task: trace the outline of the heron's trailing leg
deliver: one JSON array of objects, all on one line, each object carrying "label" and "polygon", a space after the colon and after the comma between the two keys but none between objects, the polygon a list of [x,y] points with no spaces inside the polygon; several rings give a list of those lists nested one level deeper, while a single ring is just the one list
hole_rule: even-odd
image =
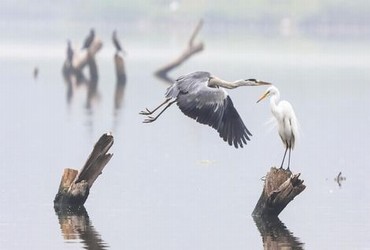
[{"label": "heron's trailing leg", "polygon": [[[281,170],[283,168],[283,164],[286,156],[287,150],[288,152],[288,148],[287,146],[283,157],[283,158],[280,168]],[[289,169],[289,166],[288,167]]]},{"label": "heron's trailing leg", "polygon": [[[149,117],[142,122],[144,123],[150,123],[155,121],[164,111],[174,103],[176,102],[176,100],[172,100],[174,101],[169,102],[158,115],[154,117],[150,116],[147,116]],[[152,113],[156,111],[158,108],[162,106],[170,100],[171,99],[167,99],[167,100],[154,110]]]},{"label": "heron's trailing leg", "polygon": [[167,98],[167,99],[153,110],[151,112],[150,110],[146,108],[146,110],[144,111],[142,111],[138,114],[145,115],[149,115],[153,114],[156,111],[161,107],[167,103],[171,100],[171,98]]}]

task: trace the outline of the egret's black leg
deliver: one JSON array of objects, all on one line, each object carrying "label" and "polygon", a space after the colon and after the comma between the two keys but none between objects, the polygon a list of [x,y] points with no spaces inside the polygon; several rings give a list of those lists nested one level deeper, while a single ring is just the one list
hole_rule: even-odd
[{"label": "egret's black leg", "polygon": [[161,107],[167,103],[171,100],[171,98],[167,98],[167,99],[153,110],[151,112],[150,110],[146,108],[146,110],[144,111],[142,111],[138,114],[145,115],[149,115],[153,114],[156,111]]},{"label": "egret's black leg", "polygon": [[288,162],[288,165],[287,170],[291,171],[290,170],[290,164],[291,152],[291,148],[289,148]]},{"label": "egret's black leg", "polygon": [[281,170],[283,168],[283,164],[285,159],[288,148],[287,146],[283,157],[283,158],[280,168]]},{"label": "egret's black leg", "polygon": [[[144,123],[150,123],[155,121],[164,111],[174,103],[177,101],[175,100],[170,102],[167,105],[158,115],[154,117],[148,116],[149,117],[142,122]],[[166,102],[168,102],[167,100]]]}]

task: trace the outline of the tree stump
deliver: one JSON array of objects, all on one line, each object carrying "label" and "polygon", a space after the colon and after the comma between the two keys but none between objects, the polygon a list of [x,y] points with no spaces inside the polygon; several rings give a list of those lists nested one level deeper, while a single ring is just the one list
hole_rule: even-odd
[{"label": "tree stump", "polygon": [[277,217],[281,212],[288,204],[291,201],[304,190],[306,186],[303,184],[303,180],[299,179],[300,174],[292,174],[292,172],[288,170],[272,167],[265,177],[265,181],[263,190],[261,195],[258,201],[252,214],[252,216],[257,217]]},{"label": "tree stump", "polygon": [[82,206],[85,202],[88,197],[91,188],[93,184],[113,155],[114,154],[107,153],[110,148],[113,144],[114,140],[111,134],[106,133],[101,136],[80,172],[74,169],[65,168],[59,187],[58,192],[55,197],[54,202],[54,207],[63,206]]}]

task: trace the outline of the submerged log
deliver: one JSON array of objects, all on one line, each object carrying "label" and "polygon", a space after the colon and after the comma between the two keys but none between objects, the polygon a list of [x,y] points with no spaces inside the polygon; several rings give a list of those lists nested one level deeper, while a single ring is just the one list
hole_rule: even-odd
[{"label": "submerged log", "polygon": [[298,195],[307,187],[303,184],[303,180],[299,179],[300,174],[292,174],[290,170],[279,169],[272,167],[265,177],[265,181],[263,190],[261,195],[258,201],[252,214],[252,216],[257,217],[277,217],[286,206]]},{"label": "submerged log", "polygon": [[194,41],[196,36],[199,32],[203,24],[203,20],[200,20],[197,25],[188,43],[188,45],[181,55],[173,61],[159,69],[155,72],[155,75],[159,78],[160,78],[169,83],[172,83],[173,81],[174,80],[169,77],[168,76],[168,72],[173,69],[177,67],[192,56],[193,55],[203,50],[205,45],[201,42],[194,45]]},{"label": "submerged log", "polygon": [[112,135],[105,133],[107,134],[103,134],[95,145],[94,148],[80,172],[74,169],[65,168],[59,187],[58,192],[55,197],[54,202],[54,206],[82,206],[85,202],[88,197],[91,188],[93,184],[113,155],[113,154],[107,152],[113,144],[114,140]]}]

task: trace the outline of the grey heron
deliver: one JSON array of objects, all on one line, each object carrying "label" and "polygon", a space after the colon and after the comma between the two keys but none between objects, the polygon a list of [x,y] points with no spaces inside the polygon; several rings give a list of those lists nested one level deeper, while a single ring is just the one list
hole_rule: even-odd
[{"label": "grey heron", "polygon": [[258,100],[257,103],[267,97],[270,97],[270,103],[271,111],[276,120],[278,127],[278,132],[280,137],[282,141],[285,146],[285,150],[282,162],[280,168],[284,167],[283,166],[287,151],[289,150],[288,166],[287,169],[288,171],[290,168],[290,162],[291,152],[295,145],[295,141],[298,135],[298,122],[294,111],[292,106],[289,102],[284,100],[280,101],[280,91],[274,86],[270,86],[266,91]]},{"label": "grey heron", "polygon": [[82,49],[88,49],[93,41],[95,37],[95,32],[93,28],[91,28],[91,29],[88,36],[86,38],[83,45]]},{"label": "grey heron", "polygon": [[[212,75],[208,72],[199,71],[180,76],[167,90],[165,97],[165,101],[153,110],[145,109],[139,113],[148,117],[142,122],[147,123],[154,122],[165,110],[175,103],[185,115],[196,120],[199,123],[208,125],[217,130],[221,138],[225,141],[227,141],[230,146],[234,145],[234,148],[243,147],[243,144],[247,144],[247,140],[250,140],[251,133],[246,127],[234,106],[232,101],[225,89],[231,89],[243,86],[248,86],[271,85],[270,83],[254,79],[240,80],[229,82]],[[150,116],[163,106],[165,107],[155,116]]]}]

